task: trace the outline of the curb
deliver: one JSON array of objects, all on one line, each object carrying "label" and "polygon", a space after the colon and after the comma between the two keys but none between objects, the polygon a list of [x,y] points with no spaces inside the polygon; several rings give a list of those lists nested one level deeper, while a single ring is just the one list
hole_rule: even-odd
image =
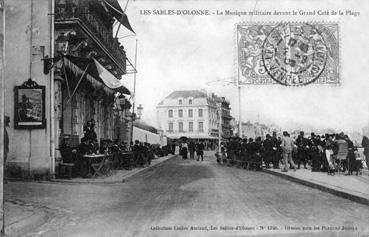
[{"label": "curb", "polygon": [[369,206],[369,199],[362,197],[349,193],[332,188],[319,184],[309,181],[301,179],[284,174],[272,171],[267,169],[263,169],[263,172],[274,175],[278,176],[287,180],[307,186],[316,189],[333,194],[334,195],[362,204],[367,205]]},{"label": "curb", "polygon": [[90,180],[86,179],[85,181],[74,181],[66,179],[53,179],[49,181],[45,181],[43,182],[50,183],[58,183],[77,184],[113,184],[124,183],[126,180],[128,178],[139,173],[153,168],[164,163],[165,162],[172,159],[173,158],[178,156],[179,155],[174,155],[164,160],[159,162],[143,168],[138,168],[138,169],[120,177],[120,180],[113,181],[99,180]]},{"label": "curb", "polygon": [[34,212],[32,215],[14,223],[7,225],[5,223],[5,230],[6,236],[24,236],[25,234],[38,227],[45,223],[49,218],[49,216],[44,211],[40,211],[39,213]]},{"label": "curb", "polygon": [[153,168],[173,158],[178,156],[179,155],[174,155],[164,160],[159,162],[143,168],[139,168],[135,171],[126,175],[121,177],[121,180],[117,181],[108,181],[101,179],[103,180],[90,180],[87,178],[83,180],[85,181],[75,181],[67,179],[60,179],[40,180],[25,179],[17,178],[8,178],[7,180],[11,182],[26,182],[35,183],[56,184],[115,184],[124,183],[126,179],[136,174],[148,169]]}]

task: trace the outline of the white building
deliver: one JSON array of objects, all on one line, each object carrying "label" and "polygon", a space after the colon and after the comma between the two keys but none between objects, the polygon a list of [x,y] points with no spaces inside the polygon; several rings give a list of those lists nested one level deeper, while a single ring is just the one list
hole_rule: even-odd
[{"label": "white building", "polygon": [[[175,139],[185,136],[189,138],[204,139],[217,139],[219,132],[219,122],[222,124],[222,135],[231,136],[231,129],[230,122],[232,118],[230,114],[229,102],[223,97],[218,97],[213,94],[208,96],[204,91],[192,90],[188,91],[174,91],[158,104],[157,109],[157,117],[159,129],[163,130],[165,135],[170,138]],[[220,103],[222,108],[221,120],[218,115],[217,103]]]},{"label": "white building", "polygon": [[140,120],[135,120],[133,126],[133,141],[137,140],[141,142],[146,142],[151,144],[154,145],[166,146],[167,144],[167,137],[163,136],[162,132],[161,132],[154,127],[147,124]]},{"label": "white building", "polygon": [[265,138],[267,134],[273,135],[272,134],[275,130],[278,134],[278,130],[276,128],[262,124],[258,123],[259,122],[252,123],[249,121],[245,123],[242,123],[242,132],[241,134],[243,138],[254,138],[254,139],[258,137]]}]

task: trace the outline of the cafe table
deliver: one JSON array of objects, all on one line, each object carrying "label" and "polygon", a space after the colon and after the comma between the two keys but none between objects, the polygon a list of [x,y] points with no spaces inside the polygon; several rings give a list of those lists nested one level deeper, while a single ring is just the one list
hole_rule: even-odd
[{"label": "cafe table", "polygon": [[[107,171],[111,170],[110,169],[109,159],[111,156],[112,155],[107,153],[105,154],[101,154],[97,153],[99,154],[87,154],[82,157],[85,159],[87,159],[88,173],[90,175],[94,177],[98,175],[102,175],[103,173],[103,169]],[[91,172],[93,171],[94,173]]]}]

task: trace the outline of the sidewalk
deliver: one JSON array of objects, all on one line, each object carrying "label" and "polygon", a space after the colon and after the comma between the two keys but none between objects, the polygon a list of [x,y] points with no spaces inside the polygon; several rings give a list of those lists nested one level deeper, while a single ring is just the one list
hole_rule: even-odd
[{"label": "sidewalk", "polygon": [[47,221],[49,217],[48,217],[47,213],[43,211],[38,208],[35,208],[29,205],[19,202],[9,201],[5,201],[5,232],[6,236],[24,236],[28,232],[33,229],[41,225]]},{"label": "sidewalk", "polygon": [[309,169],[298,169],[295,173],[292,169],[287,172],[282,172],[281,169],[263,169],[264,172],[282,177],[283,178],[314,188],[331,193],[338,196],[342,197],[364,204],[369,205],[369,172],[366,168],[362,170],[362,175],[355,176],[356,172],[354,172],[354,175],[347,176],[342,173],[337,173],[333,176],[326,173],[328,172],[313,172]]},{"label": "sidewalk", "polygon": [[157,158],[152,160],[150,166],[146,166],[142,168],[135,168],[131,170],[114,170],[112,174],[108,176],[104,176],[93,178],[84,178],[62,179],[54,179],[50,181],[52,182],[65,183],[88,184],[100,184],[98,183],[109,184],[120,183],[125,182],[126,179],[130,177],[147,169],[152,168],[178,155],[168,155],[168,156]]}]

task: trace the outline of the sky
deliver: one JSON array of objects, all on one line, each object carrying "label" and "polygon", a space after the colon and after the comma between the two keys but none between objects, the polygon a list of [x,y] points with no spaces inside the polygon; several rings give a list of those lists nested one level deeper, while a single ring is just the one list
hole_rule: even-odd
[{"label": "sky", "polygon": [[[136,85],[136,104],[142,104],[143,108],[142,120],[157,126],[155,106],[174,90],[184,90],[203,89],[225,97],[231,102],[231,114],[238,120],[240,107],[242,121],[259,122],[269,124],[276,124],[285,129],[323,128],[331,128],[344,131],[361,131],[369,122],[369,83],[367,70],[369,66],[369,45],[367,29],[369,29],[369,3],[365,1],[333,1],[329,0],[293,1],[282,0],[277,2],[272,0],[246,1],[225,0],[187,1],[166,1],[130,0],[125,11],[137,36],[132,36],[128,30],[121,28],[119,33],[120,41],[124,46],[130,61],[134,63],[136,39],[138,43]],[[241,104],[238,103],[238,90],[234,83],[228,83],[237,77],[237,61],[235,24],[242,22],[279,22],[283,21],[309,22],[314,21],[339,23],[340,86],[310,85],[302,87],[287,87],[279,85],[247,85],[241,87]],[[261,11],[302,11],[301,15],[293,16],[253,16],[217,15],[216,11],[249,11],[254,9]],[[155,15],[153,10],[208,10],[211,14],[206,16],[176,15]],[[340,10],[346,13],[341,16],[317,15],[318,10],[325,11]],[[123,76],[123,82],[133,90],[133,74]],[[303,12],[315,11],[315,15],[303,15]],[[357,13],[346,15],[347,9]],[[120,1],[123,9],[127,1]],[[149,10],[151,14],[143,14],[144,10]]]}]

